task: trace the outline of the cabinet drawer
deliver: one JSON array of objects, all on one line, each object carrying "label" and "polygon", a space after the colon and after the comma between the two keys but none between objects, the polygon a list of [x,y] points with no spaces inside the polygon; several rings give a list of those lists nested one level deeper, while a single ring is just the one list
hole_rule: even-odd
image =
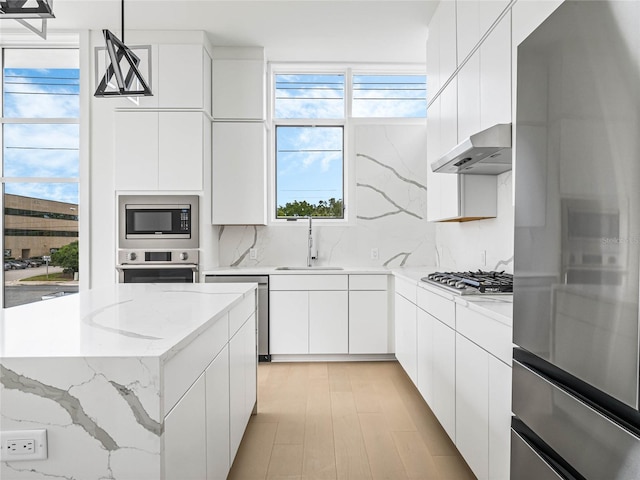
[{"label": "cabinet drawer", "polygon": [[189,345],[167,361],[164,367],[164,414],[170,411],[182,396],[191,386],[228,342],[229,338],[229,316],[225,313],[215,323],[196,338]]},{"label": "cabinet drawer", "polygon": [[388,280],[388,275],[349,275],[349,290],[387,290]]},{"label": "cabinet drawer", "polygon": [[511,366],[512,350],[512,329],[508,326],[461,305],[456,305],[456,323],[457,331],[507,364]]},{"label": "cabinet drawer", "polygon": [[314,275],[270,275],[270,290],[297,290],[301,291],[310,290],[348,290],[348,275],[332,275],[316,274]]},{"label": "cabinet drawer", "polygon": [[250,294],[246,295],[239,305],[238,305],[229,312],[229,337],[232,337],[237,331],[254,312],[255,310],[255,293],[253,292]]},{"label": "cabinet drawer", "polygon": [[417,303],[420,308],[455,330],[456,327],[456,311],[454,301],[422,288],[417,288]]},{"label": "cabinet drawer", "polygon": [[395,293],[399,294],[415,304],[416,302],[416,291],[417,287],[415,282],[396,277],[395,280]]}]

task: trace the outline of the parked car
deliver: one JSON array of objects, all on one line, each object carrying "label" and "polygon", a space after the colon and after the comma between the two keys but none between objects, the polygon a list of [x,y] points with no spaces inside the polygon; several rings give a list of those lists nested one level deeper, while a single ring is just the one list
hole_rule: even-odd
[{"label": "parked car", "polygon": [[13,268],[10,262],[5,261],[4,264],[4,271],[11,270]]},{"label": "parked car", "polygon": [[12,260],[8,262],[11,264],[13,270],[14,269],[26,269],[27,267],[27,263],[19,260]]},{"label": "parked car", "polygon": [[38,267],[44,264],[44,263],[41,259],[37,258],[31,258],[24,261],[26,262],[28,267]]}]

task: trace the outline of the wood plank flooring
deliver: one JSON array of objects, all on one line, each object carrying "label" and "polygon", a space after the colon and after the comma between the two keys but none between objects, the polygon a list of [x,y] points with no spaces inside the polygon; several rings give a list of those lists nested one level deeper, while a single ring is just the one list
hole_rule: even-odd
[{"label": "wood plank flooring", "polygon": [[252,416],[228,478],[232,480],[405,480],[473,480],[474,476],[398,362],[350,362],[346,363],[260,363],[258,369],[258,414]]}]

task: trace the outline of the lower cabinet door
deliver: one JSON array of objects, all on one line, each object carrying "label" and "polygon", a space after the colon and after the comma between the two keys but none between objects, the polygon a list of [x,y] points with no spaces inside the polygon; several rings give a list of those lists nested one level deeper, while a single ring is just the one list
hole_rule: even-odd
[{"label": "lower cabinet door", "polygon": [[205,403],[205,376],[203,373],[185,394],[165,418],[164,438],[165,460],[164,466],[165,480],[201,480],[207,477],[207,453],[206,449],[207,441]]},{"label": "lower cabinet door", "polygon": [[456,412],[455,408],[456,400],[455,377],[456,379],[455,331],[437,319],[433,323],[433,397],[432,410],[451,439],[455,442],[456,436]]},{"label": "lower cabinet door", "polygon": [[307,291],[270,291],[270,316],[270,354],[309,354],[309,297]]},{"label": "lower cabinet door", "polygon": [[417,315],[417,387],[425,401],[431,406],[433,403],[433,357],[433,325],[437,320],[418,307]]},{"label": "lower cabinet door", "polygon": [[230,467],[229,424],[229,349],[226,345],[205,371],[206,391],[206,422],[207,444],[207,480],[226,480]]},{"label": "lower cabinet door", "polygon": [[309,354],[348,354],[348,291],[309,291]]},{"label": "lower cabinet door", "polygon": [[511,437],[510,433],[511,417],[511,398],[512,368],[498,359],[490,355],[489,360],[489,479],[494,480],[510,480],[510,445]]},{"label": "lower cabinet door", "polygon": [[479,480],[487,480],[489,476],[489,447],[488,443],[489,429],[489,359],[490,355],[484,350],[460,334],[456,334],[456,433],[455,442],[457,447]]},{"label": "lower cabinet door", "polygon": [[350,291],[349,296],[349,354],[384,354],[393,352],[389,344],[389,329],[387,291]]},{"label": "lower cabinet door", "polygon": [[417,351],[416,324],[417,306],[402,296],[396,293],[395,298],[395,353],[397,359],[414,384],[417,384]]}]

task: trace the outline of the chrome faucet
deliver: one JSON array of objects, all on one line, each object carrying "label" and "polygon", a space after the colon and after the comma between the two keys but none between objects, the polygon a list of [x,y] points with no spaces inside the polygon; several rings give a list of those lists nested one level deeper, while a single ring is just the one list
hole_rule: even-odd
[{"label": "chrome faucet", "polygon": [[308,215],[310,216],[307,217],[309,222],[308,233],[308,248],[307,263],[307,267],[311,267],[312,265],[311,263],[313,259],[315,259],[312,255],[313,240],[312,231],[312,216]]}]

